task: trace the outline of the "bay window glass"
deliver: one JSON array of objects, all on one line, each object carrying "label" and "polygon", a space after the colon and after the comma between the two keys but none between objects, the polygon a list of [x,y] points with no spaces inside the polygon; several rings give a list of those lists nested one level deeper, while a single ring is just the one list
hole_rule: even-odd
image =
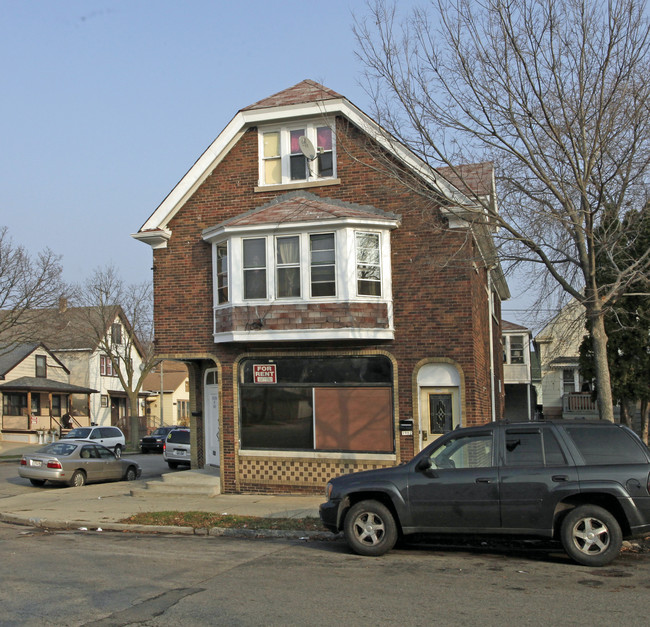
[{"label": "bay window glass", "polygon": [[300,255],[299,236],[276,237],[276,289],[278,298],[289,297],[300,297],[301,293],[300,284]]},{"label": "bay window glass", "polygon": [[217,282],[218,304],[227,303],[229,299],[228,294],[228,250],[227,243],[216,245],[217,271]]},{"label": "bay window glass", "polygon": [[357,281],[357,291],[358,295],[381,296],[380,246],[378,233],[372,233],[356,232]]},{"label": "bay window glass", "polygon": [[268,184],[277,184],[282,182],[282,170],[280,144],[280,131],[263,133],[263,150],[264,172],[264,182]]},{"label": "bay window glass", "polygon": [[307,160],[300,149],[299,138],[305,135],[305,130],[303,129],[290,131],[290,176],[291,180],[305,180],[307,177]]},{"label": "bay window glass", "polygon": [[244,299],[265,299],[267,294],[266,287],[266,242],[265,238],[256,238],[243,240],[244,272]]},{"label": "bay window glass", "polygon": [[324,234],[314,234],[310,235],[310,247],[311,295],[315,297],[322,296],[334,296],[336,292],[335,277],[335,242],[333,233],[328,233]]}]

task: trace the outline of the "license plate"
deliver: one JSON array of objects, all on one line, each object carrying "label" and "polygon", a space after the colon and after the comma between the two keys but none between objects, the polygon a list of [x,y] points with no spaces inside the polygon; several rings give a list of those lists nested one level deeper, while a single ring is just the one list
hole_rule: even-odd
[{"label": "license plate", "polygon": [[42,461],[38,460],[30,460],[30,466],[37,467],[41,467],[42,465]]},{"label": "license plate", "polygon": [[174,451],[177,455],[181,456],[185,455],[186,451],[182,449],[174,449]]}]

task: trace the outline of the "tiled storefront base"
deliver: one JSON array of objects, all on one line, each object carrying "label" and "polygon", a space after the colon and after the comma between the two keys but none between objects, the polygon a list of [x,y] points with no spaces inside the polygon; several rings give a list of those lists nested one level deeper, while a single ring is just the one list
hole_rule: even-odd
[{"label": "tiled storefront base", "polygon": [[296,458],[256,458],[239,457],[239,488],[240,492],[259,493],[287,493],[324,494],[325,485],[329,479],[343,474],[372,469],[394,466],[395,460],[382,461],[378,460],[331,460]]}]

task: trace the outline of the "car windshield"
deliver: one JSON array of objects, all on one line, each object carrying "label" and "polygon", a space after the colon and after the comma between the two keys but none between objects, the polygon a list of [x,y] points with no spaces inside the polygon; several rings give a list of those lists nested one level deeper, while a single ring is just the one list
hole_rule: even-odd
[{"label": "car windshield", "polygon": [[67,456],[71,454],[77,448],[77,444],[58,442],[47,445],[36,452],[47,454],[61,456]]},{"label": "car windshield", "polygon": [[81,439],[88,438],[91,432],[91,428],[75,428],[65,435],[64,438],[71,439]]},{"label": "car windshield", "polygon": [[183,430],[175,430],[170,432],[168,438],[167,437],[168,442],[183,444],[190,444],[190,432]]}]

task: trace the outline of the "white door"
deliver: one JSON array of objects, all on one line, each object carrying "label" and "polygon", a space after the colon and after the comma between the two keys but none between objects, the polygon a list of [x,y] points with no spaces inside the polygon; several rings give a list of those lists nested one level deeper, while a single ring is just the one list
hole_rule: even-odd
[{"label": "white door", "polygon": [[212,369],[205,372],[204,387],[204,422],[205,426],[206,464],[214,466],[220,466],[220,448],[219,407],[219,394],[218,373],[216,369]]}]

